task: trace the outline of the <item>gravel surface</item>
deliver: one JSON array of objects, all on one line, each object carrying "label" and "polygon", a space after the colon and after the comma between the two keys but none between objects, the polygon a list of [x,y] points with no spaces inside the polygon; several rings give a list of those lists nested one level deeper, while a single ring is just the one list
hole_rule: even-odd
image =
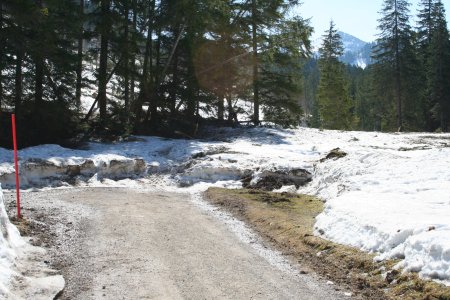
[{"label": "gravel surface", "polygon": [[[309,274],[302,274],[281,270],[259,255],[255,248],[239,239],[221,220],[199,207],[188,194],[161,192],[140,192],[132,189],[102,188],[51,190],[23,193],[22,198],[24,216],[29,219],[34,243],[48,248],[52,257],[51,265],[61,270],[66,280],[66,288],[58,299],[302,299],[334,299],[349,298],[336,291],[330,282],[326,283]],[[7,202],[13,203],[13,194],[5,193]]]}]

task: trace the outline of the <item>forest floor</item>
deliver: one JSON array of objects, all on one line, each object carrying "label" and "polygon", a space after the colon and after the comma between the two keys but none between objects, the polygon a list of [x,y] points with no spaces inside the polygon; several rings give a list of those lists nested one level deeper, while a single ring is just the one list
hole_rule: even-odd
[{"label": "forest floor", "polygon": [[[293,265],[288,268],[283,268],[259,255],[252,245],[241,240],[220,220],[198,207],[189,194],[162,192],[147,192],[123,188],[79,188],[75,189],[56,189],[24,193],[23,200],[25,221],[19,226],[22,232],[32,237],[32,243],[47,248],[51,257],[49,264],[55,268],[60,269],[66,281],[66,286],[58,299],[227,299],[348,299],[349,293],[309,272],[298,272],[300,266]],[[14,194],[5,192],[5,201],[12,209]]]}]

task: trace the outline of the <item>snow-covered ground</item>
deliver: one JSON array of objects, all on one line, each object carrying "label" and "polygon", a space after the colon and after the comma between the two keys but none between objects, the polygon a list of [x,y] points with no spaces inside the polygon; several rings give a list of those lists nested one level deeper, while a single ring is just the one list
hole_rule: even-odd
[{"label": "snow-covered ground", "polygon": [[[241,186],[240,178],[250,176],[254,184],[267,172],[304,169],[312,173],[312,182],[298,189],[286,186],[282,189],[317,195],[326,201],[324,212],[317,218],[316,233],[328,239],[378,253],[377,259],[392,258],[402,258],[399,266],[408,271],[419,272],[420,276],[436,279],[450,286],[450,134],[388,134],[369,132],[344,132],[309,129],[283,130],[263,128],[253,129],[238,129],[211,130],[209,140],[176,140],[151,137],[137,137],[131,141],[113,144],[89,143],[89,150],[72,150],[53,145],[46,145],[25,149],[19,152],[22,182],[29,188],[34,187],[69,185],[113,185],[147,189],[183,189],[196,193],[212,185],[234,188]],[[3,185],[11,188],[14,184],[12,151],[0,149],[0,179]],[[319,161],[331,150],[338,147],[349,155],[342,158]]]},{"label": "snow-covered ground", "polygon": [[19,233],[16,227],[10,223],[9,219],[6,212],[3,199],[3,194],[0,190],[0,224],[1,228],[0,243],[0,296],[7,296],[8,290],[6,283],[8,283],[13,275],[12,267],[16,259],[17,254],[17,249],[24,245],[25,243],[21,238]]},{"label": "snow-covered ground", "polygon": [[41,248],[32,246],[25,240],[21,237],[17,229],[10,221],[6,212],[4,204],[3,193],[0,186],[0,299],[22,300],[27,299],[34,299],[38,300],[51,299],[64,288],[65,282],[61,275],[55,275],[55,272],[47,267],[43,261],[45,250]]}]

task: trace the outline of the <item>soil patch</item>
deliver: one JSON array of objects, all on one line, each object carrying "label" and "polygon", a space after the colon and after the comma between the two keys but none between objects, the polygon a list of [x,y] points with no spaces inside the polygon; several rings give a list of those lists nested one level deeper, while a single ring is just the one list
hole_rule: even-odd
[{"label": "soil patch", "polygon": [[323,209],[323,203],[318,199],[312,196],[283,193],[274,193],[255,190],[231,190],[215,188],[210,188],[205,194],[207,200],[213,204],[223,208],[251,226],[278,249],[302,265],[303,272],[316,272],[342,287],[351,290],[358,299],[450,299],[450,288],[443,286],[431,281],[421,280],[414,274],[404,274],[392,269],[397,261],[374,262],[372,255],[351,247],[336,244],[313,235],[313,229],[315,218]]}]

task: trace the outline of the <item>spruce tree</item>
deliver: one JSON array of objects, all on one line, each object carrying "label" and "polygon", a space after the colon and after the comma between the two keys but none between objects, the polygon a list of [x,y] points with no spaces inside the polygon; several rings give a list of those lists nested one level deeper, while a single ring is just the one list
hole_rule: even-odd
[{"label": "spruce tree", "polygon": [[429,46],[431,42],[431,38],[434,26],[434,22],[432,16],[433,9],[436,0],[421,0],[419,4],[420,8],[418,14],[417,43],[420,53],[424,56],[426,56]]},{"label": "spruce tree", "polygon": [[307,125],[316,128],[320,128],[320,119],[318,106],[317,99],[317,95],[320,78],[320,72],[317,58],[310,58],[305,64],[303,68],[304,84],[304,101],[303,105],[304,115],[306,119]]},{"label": "spruce tree", "polygon": [[423,127],[421,113],[423,109],[422,103],[420,103],[420,78],[418,72],[418,62],[414,46],[413,34],[409,22],[409,2],[405,0],[384,0],[378,27],[380,31],[374,50],[375,70],[375,76],[383,82],[378,82],[380,99],[384,97],[386,102],[395,104],[396,116],[396,124],[395,128],[387,115],[387,128],[401,130],[405,124],[405,114],[407,118],[406,122],[408,129],[417,129]]},{"label": "spruce tree", "polygon": [[[37,124],[51,112],[58,110],[62,112],[54,114],[70,120],[75,113],[81,113],[82,88],[96,85],[97,93],[92,91],[99,108],[99,115],[94,106],[83,119],[91,126],[100,125],[103,133],[121,133],[128,122],[134,121],[136,131],[158,133],[172,127],[182,129],[198,123],[201,110],[215,112],[218,119],[236,121],[235,103],[242,99],[255,103],[252,121],[259,123],[258,113],[261,109],[270,120],[287,126],[297,122],[300,114],[299,102],[302,96],[302,65],[309,54],[311,28],[306,20],[289,17],[289,9],[299,2],[294,0],[261,1],[215,0],[164,0],[160,1],[150,0],[3,0],[0,13],[0,105],[14,108],[18,115]],[[93,77],[83,77],[83,68],[91,68]],[[90,122],[92,114],[100,117]],[[64,128],[61,126],[46,126],[50,128]],[[33,134],[37,139],[45,135]],[[145,104],[150,104],[145,114]],[[32,126],[38,134],[38,126]]]},{"label": "spruce tree", "polygon": [[12,73],[9,69],[12,62],[10,57],[6,54],[12,49],[8,49],[8,43],[9,45],[8,36],[11,31],[7,29],[10,25],[8,25],[7,12],[5,11],[6,7],[4,5],[4,1],[0,1],[0,112],[1,114],[2,107],[5,103],[6,98],[6,94],[8,90],[8,74]]},{"label": "spruce tree", "polygon": [[307,21],[299,17],[288,20],[284,19],[277,26],[272,29],[273,33],[268,38],[269,42],[266,51],[261,51],[260,60],[260,99],[265,120],[279,124],[285,127],[298,125],[302,114],[301,101],[303,97],[303,79],[302,70],[307,58],[310,54],[310,37],[312,30]]},{"label": "spruce tree", "polygon": [[448,126],[445,120],[448,119],[447,114],[445,95],[448,94],[449,79],[448,70],[448,57],[449,53],[448,42],[449,37],[445,17],[445,10],[442,1],[436,0],[422,0],[418,16],[418,38],[417,49],[420,55],[421,73],[425,86],[423,94],[425,105],[426,120],[427,130],[433,131],[439,128],[442,130],[447,130]]},{"label": "spruce tree", "polygon": [[85,15],[84,12],[85,4],[85,0],[79,0],[79,5],[78,14],[79,20],[81,20],[79,28],[77,46],[77,61],[76,72],[75,103],[77,108],[80,109],[81,105],[82,80],[83,62],[83,54],[84,32],[84,19]]},{"label": "spruce tree", "polygon": [[107,111],[107,94],[108,52],[109,41],[111,32],[111,14],[110,12],[111,0],[100,0],[100,22],[99,26],[100,42],[100,54],[98,72],[98,103],[100,114],[100,121],[104,123],[107,117],[106,115]]},{"label": "spruce tree", "polygon": [[244,14],[242,21],[247,26],[246,31],[248,35],[248,44],[252,54],[252,83],[253,121],[255,125],[260,124],[260,116],[259,116],[261,101],[261,89],[262,85],[260,81],[262,69],[261,65],[265,59],[261,57],[269,46],[270,38],[273,29],[279,24],[286,20],[290,9],[301,2],[297,0],[280,0],[272,1],[253,0],[240,3],[240,11],[249,12]]},{"label": "spruce tree", "polygon": [[5,24],[4,25],[3,8],[3,1],[1,1],[0,4],[0,113],[2,109],[2,107],[4,90],[3,85],[3,71],[6,66],[6,61],[5,50],[6,42],[4,30]]},{"label": "spruce tree", "polygon": [[434,104],[431,110],[433,117],[437,120],[441,130],[448,131],[450,126],[450,39],[445,16],[445,9],[442,1],[438,0],[433,7],[432,13],[433,25],[431,40],[428,51],[429,55],[427,61],[427,82],[428,94],[430,98],[429,102]]},{"label": "spruce tree", "polygon": [[323,40],[322,45],[319,50],[320,56],[319,62],[320,70],[320,78],[318,96],[319,109],[322,127],[332,129],[347,129],[351,128],[352,122],[351,103],[348,91],[348,83],[346,79],[344,65],[339,61],[339,57],[343,54],[343,47],[342,40],[332,20],[330,26],[323,36]]},{"label": "spruce tree", "polygon": [[434,29],[434,21],[432,17],[433,8],[436,0],[421,0],[420,4],[420,8],[418,12],[418,16],[417,38],[416,45],[420,66],[419,72],[423,83],[426,83],[421,96],[425,106],[425,115],[426,129],[431,131],[436,129],[439,125],[433,115],[432,111],[436,104],[433,100],[430,94],[430,90],[427,83],[427,72],[430,54],[432,37]]},{"label": "spruce tree", "polygon": [[[19,1],[3,0],[1,4],[2,11],[1,50],[1,67],[7,72],[2,72],[2,86],[8,92],[2,94],[6,105],[13,109],[17,116],[18,120],[27,131],[18,132],[22,140],[30,145],[42,142],[54,142],[69,136],[75,129],[71,122],[74,118],[74,114],[71,110],[74,92],[74,73],[75,55],[74,41],[76,29],[79,25],[74,2],[70,0],[59,1],[55,0],[39,1],[25,0]],[[65,121],[69,126],[60,126]]]}]

